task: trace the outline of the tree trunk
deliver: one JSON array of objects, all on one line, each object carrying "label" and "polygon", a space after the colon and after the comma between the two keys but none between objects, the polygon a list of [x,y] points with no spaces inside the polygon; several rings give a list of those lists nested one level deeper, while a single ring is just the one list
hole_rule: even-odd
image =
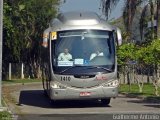
[{"label": "tree trunk", "polygon": [[158,86],[156,84],[155,86],[155,95],[158,96],[159,96]]},{"label": "tree trunk", "polygon": [[160,0],[157,0],[157,38],[160,39]]},{"label": "tree trunk", "polygon": [[129,40],[128,41],[129,43],[133,41],[131,39],[131,35],[132,21],[132,10],[131,9],[132,7],[131,2],[132,4],[131,0],[129,0],[128,13],[128,25],[127,32],[128,30]]},{"label": "tree trunk", "polygon": [[154,7],[153,2],[154,1],[150,0],[150,5],[151,9],[150,7],[151,11],[151,38],[153,41],[154,37]]},{"label": "tree trunk", "polygon": [[143,87],[141,86],[139,86],[139,93],[142,93],[143,91]]}]

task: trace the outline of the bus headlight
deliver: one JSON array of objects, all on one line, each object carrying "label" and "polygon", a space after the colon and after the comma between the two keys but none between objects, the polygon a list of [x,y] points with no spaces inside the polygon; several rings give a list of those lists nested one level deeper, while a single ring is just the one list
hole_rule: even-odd
[{"label": "bus headlight", "polygon": [[61,84],[62,83],[55,82],[51,82],[51,87],[55,89],[65,89],[67,87]]},{"label": "bus headlight", "polygon": [[117,87],[119,85],[119,81],[118,80],[114,80],[112,81],[111,81],[107,83],[103,84],[103,87]]}]

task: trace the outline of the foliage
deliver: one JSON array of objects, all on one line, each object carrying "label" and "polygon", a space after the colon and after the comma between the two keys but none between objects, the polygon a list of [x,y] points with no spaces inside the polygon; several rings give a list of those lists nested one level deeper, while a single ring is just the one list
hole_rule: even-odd
[{"label": "foliage", "polygon": [[124,23],[126,28],[126,31],[131,32],[131,28],[134,16],[135,16],[136,12],[137,6],[142,3],[142,0],[126,0],[125,3],[123,14]]},{"label": "foliage", "polygon": [[136,49],[135,45],[133,44],[127,43],[129,44],[124,44],[118,48],[117,53],[118,59],[118,63],[121,64],[125,64],[129,62],[131,60],[135,60],[136,57],[134,53],[135,53]]},{"label": "foliage", "polygon": [[141,48],[138,52],[137,50],[138,61],[142,63],[142,62],[146,64],[160,64],[160,59],[157,58],[160,58],[160,40],[153,40],[150,44],[145,47],[141,47]]},{"label": "foliage", "polygon": [[12,120],[13,119],[11,114],[7,111],[2,111],[4,112],[0,112],[0,120]]},{"label": "foliage", "polygon": [[[139,22],[140,26],[141,40],[146,39],[144,40],[148,41],[152,40],[157,37],[155,35],[156,33],[154,25],[154,21],[155,15],[156,17],[154,10],[155,12],[156,0],[155,1],[151,0],[148,1],[148,2],[144,7],[142,11],[140,20]],[[151,24],[150,28],[148,28],[148,22],[152,23]]]},{"label": "foliage", "polygon": [[25,62],[30,64],[31,65],[32,69],[34,69],[32,66],[36,67],[35,68],[35,70],[40,62],[40,41],[42,38],[42,34],[43,32],[48,26],[49,21],[57,15],[58,10],[57,6],[60,4],[60,0],[31,0],[13,0],[15,1],[8,0],[4,0],[4,15],[3,38],[3,69],[5,69],[4,63],[13,62]]},{"label": "foliage", "polygon": [[15,0],[14,2],[9,0],[5,0],[4,3],[4,33],[3,31],[4,39],[4,51],[3,56],[5,61],[26,62],[26,60],[30,60],[35,57],[36,59],[39,55],[39,40],[41,39],[41,35],[43,31],[47,26],[47,24],[51,18],[55,16],[57,11],[56,12],[57,8],[54,6],[58,5],[58,0],[49,0],[45,1],[41,0],[20,0],[22,1]]},{"label": "foliage", "polygon": [[149,44],[145,46],[138,46],[134,44],[124,44],[118,48],[117,53],[118,59],[118,63],[121,64],[125,64],[129,62],[127,61],[134,60],[138,62],[138,63],[150,65],[153,64],[159,65],[160,63],[160,40],[158,39],[156,40],[154,40]]},{"label": "foliage", "polygon": [[156,64],[160,64],[160,39],[158,39],[153,41],[152,40],[151,46],[151,50],[154,57],[154,63]]},{"label": "foliage", "polygon": [[[146,40],[151,39],[151,40],[157,37],[158,38],[160,38],[160,5],[160,1],[158,0],[125,0],[124,3],[125,1],[123,12],[123,17],[124,25],[126,29],[127,35],[126,40],[129,42],[131,42],[132,38],[131,40],[132,33],[133,34],[131,30],[133,26],[133,20],[138,11],[137,10],[138,7],[142,8],[142,10],[141,17],[139,23],[140,27],[140,35],[142,40],[144,36],[145,36]],[[119,0],[101,0],[102,6],[102,12],[108,19],[108,16],[111,11],[117,4]],[[151,27],[150,31],[147,26],[148,21],[151,21],[151,26],[153,26],[153,24],[154,18],[157,18],[157,27],[155,31],[154,27]],[[146,14],[148,11],[149,8],[150,10],[150,15]],[[156,14],[154,14],[154,11],[156,10]],[[157,8],[157,11],[156,9],[154,8]],[[144,5],[141,4],[143,3]],[[144,33],[145,35],[143,35]]]},{"label": "foliage", "polygon": [[107,20],[109,16],[109,14],[114,7],[116,6],[119,1],[120,0],[101,0],[102,10],[102,11],[105,16]]}]

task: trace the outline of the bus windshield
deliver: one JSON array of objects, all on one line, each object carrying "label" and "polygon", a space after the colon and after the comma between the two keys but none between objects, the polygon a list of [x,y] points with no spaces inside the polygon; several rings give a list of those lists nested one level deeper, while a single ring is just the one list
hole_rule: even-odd
[{"label": "bus windshield", "polygon": [[[94,70],[95,69],[99,69],[99,67],[95,67],[96,66],[100,66],[104,68],[109,69],[112,71],[114,69],[115,61],[115,47],[113,33],[114,32],[102,30],[71,30],[69,31],[63,31],[57,32],[57,39],[52,41],[52,58],[53,68],[59,71],[69,70],[70,71],[74,71],[74,68],[78,67],[79,68],[90,67],[94,66]],[[105,69],[100,69],[103,70]]]}]

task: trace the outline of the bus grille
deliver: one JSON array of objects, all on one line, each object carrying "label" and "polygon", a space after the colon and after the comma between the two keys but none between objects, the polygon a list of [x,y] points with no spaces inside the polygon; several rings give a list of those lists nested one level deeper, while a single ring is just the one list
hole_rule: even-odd
[{"label": "bus grille", "polygon": [[95,85],[93,86],[87,87],[83,87],[71,86],[73,88],[84,89],[89,88],[98,87],[100,85]]}]

